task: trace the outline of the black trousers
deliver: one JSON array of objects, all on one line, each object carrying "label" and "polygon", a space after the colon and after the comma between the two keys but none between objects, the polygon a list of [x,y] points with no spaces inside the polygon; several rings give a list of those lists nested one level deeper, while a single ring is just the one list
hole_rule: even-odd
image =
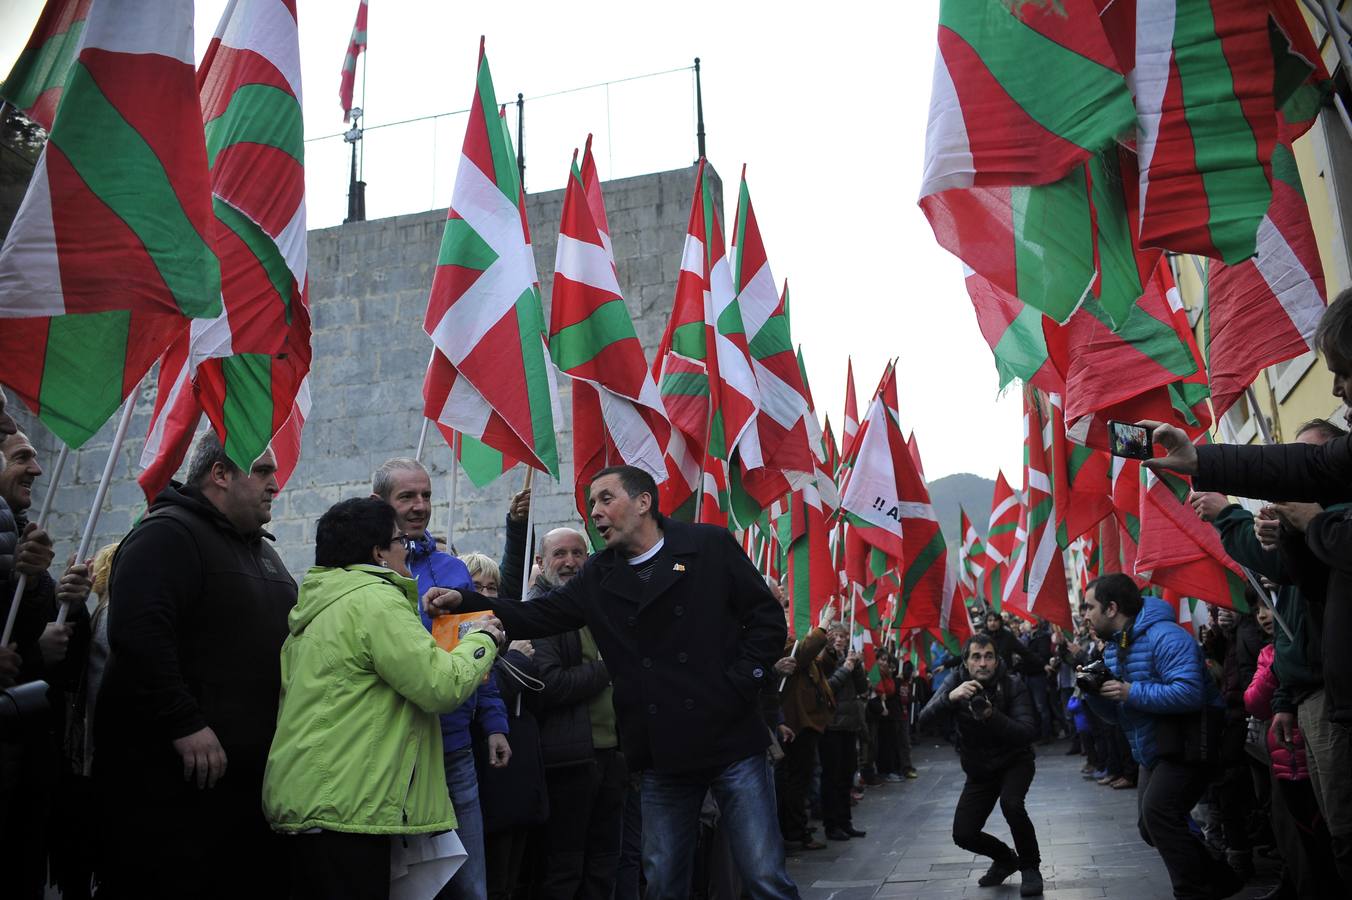
[{"label": "black trousers", "polygon": [[850,793],[854,774],[857,767],[857,733],[853,731],[828,731],[823,735],[820,746],[821,772],[821,806],[823,824],[827,829],[852,827]]},{"label": "black trousers", "polygon": [[514,826],[484,835],[486,890],[488,900],[509,900],[517,888],[518,878],[523,869],[526,851],[531,835],[531,826]]},{"label": "black trousers", "polygon": [[543,900],[610,900],[615,884],[620,854],[625,786],[627,772],[624,759],[616,749],[595,751],[593,763],[545,770],[551,811],[546,828],[546,854],[544,879],[538,896]]},{"label": "black trousers", "polygon": [[[880,718],[877,722],[877,732],[875,758],[876,771],[878,775],[901,774],[903,770],[900,724],[893,716]],[[909,742],[906,753],[909,759]]]},{"label": "black trousers", "polygon": [[1271,775],[1271,825],[1275,839],[1286,863],[1282,881],[1301,900],[1311,900],[1327,896],[1331,886],[1339,883],[1329,835],[1319,811],[1313,788],[1309,779],[1295,781],[1280,779]]},{"label": "black trousers", "polygon": [[1247,734],[1247,720],[1243,718],[1231,718],[1226,721],[1221,735],[1220,762],[1223,770],[1217,791],[1226,845],[1230,851],[1249,852],[1253,848],[1248,830],[1249,820],[1256,803],[1248,756],[1244,746]]},{"label": "black trousers", "polygon": [[[1040,852],[1034,827],[1025,807],[1025,799],[1035,773],[1035,762],[1031,753],[1004,770],[984,778],[968,775],[954,815],[953,840],[960,848],[1001,861],[1010,861],[1017,855],[1020,868],[1033,868],[1040,865]],[[1010,828],[1015,844],[1013,849],[983,829],[997,802]]]},{"label": "black trousers", "polygon": [[[292,900],[325,900],[341,896],[347,900],[387,900],[390,895],[390,867],[391,839],[389,835],[345,833],[325,830],[286,838],[291,851],[293,889]],[[241,864],[248,864],[243,860],[236,860]]]},{"label": "black trousers", "polygon": [[1200,799],[1212,775],[1205,766],[1185,764],[1168,760],[1158,760],[1152,769],[1141,767],[1139,771],[1138,798],[1139,817],[1138,828],[1144,840],[1158,851],[1169,873],[1175,897],[1181,900],[1212,898],[1212,883],[1222,863],[1213,859],[1200,839],[1193,834],[1188,825],[1189,812]]},{"label": "black trousers", "polygon": [[[182,780],[182,768],[176,757],[166,765],[137,764],[124,758],[96,761],[96,787],[100,797],[99,898],[110,900],[190,900],[233,900],[241,897],[276,900],[289,897],[291,839],[271,831],[261,809],[262,767],[252,769],[232,759],[227,772],[213,788],[201,789]],[[388,883],[388,841],[383,876]]]},{"label": "black trousers", "polygon": [[785,755],[779,764],[776,776],[776,791],[778,802],[779,822],[782,836],[785,841],[805,841],[808,835],[807,797],[813,770],[818,761],[818,749],[822,735],[805,727],[795,735],[794,739],[784,747]]}]

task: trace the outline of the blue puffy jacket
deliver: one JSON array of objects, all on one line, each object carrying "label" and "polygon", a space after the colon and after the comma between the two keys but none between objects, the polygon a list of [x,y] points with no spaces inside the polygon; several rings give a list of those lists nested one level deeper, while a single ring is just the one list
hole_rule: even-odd
[{"label": "blue puffy jacket", "polygon": [[1142,610],[1128,628],[1128,645],[1124,652],[1120,645],[1120,633],[1105,643],[1104,661],[1117,676],[1132,686],[1125,702],[1115,702],[1092,694],[1086,698],[1095,712],[1106,719],[1119,724],[1126,736],[1134,757],[1141,766],[1152,768],[1156,759],[1155,716],[1200,711],[1204,703],[1221,704],[1219,693],[1205,672],[1202,649],[1189,633],[1175,622],[1175,609],[1161,599],[1146,596]]}]

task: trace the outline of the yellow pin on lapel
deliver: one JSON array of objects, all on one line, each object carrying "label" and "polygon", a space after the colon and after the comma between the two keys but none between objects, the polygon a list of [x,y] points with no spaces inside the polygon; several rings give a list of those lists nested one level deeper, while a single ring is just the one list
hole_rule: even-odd
[{"label": "yellow pin on lapel", "polygon": [[678,562],[673,565],[673,571],[679,572],[683,572],[687,569],[684,564]]}]

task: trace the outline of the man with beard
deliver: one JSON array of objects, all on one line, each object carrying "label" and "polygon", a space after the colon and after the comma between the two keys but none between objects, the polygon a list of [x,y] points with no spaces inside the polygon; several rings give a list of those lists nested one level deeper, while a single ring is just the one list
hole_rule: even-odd
[{"label": "man with beard", "polygon": [[[610,675],[590,628],[585,627],[539,639],[534,642],[537,673],[544,686],[535,700],[551,815],[545,829],[546,850],[540,897],[544,900],[608,900],[613,890],[619,858],[626,768],[619,747]],[[540,571],[527,599],[532,601],[572,581],[589,557],[585,536],[572,528],[557,528],[544,535],[536,561]]]},{"label": "man with beard", "polygon": [[[967,778],[954,815],[953,841],[967,851],[990,857],[994,861],[978,883],[982,887],[999,885],[1016,870],[1022,871],[1021,896],[1039,896],[1044,890],[1036,831],[1023,803],[1035,773],[1033,742],[1036,736],[1036,719],[1028,692],[1020,677],[1010,672],[990,634],[976,633],[965,644],[962,664],[949,675],[920,714],[919,727],[938,722],[945,731],[951,721],[957,725],[959,755]],[[1015,849],[982,830],[997,801],[1014,837]]]}]

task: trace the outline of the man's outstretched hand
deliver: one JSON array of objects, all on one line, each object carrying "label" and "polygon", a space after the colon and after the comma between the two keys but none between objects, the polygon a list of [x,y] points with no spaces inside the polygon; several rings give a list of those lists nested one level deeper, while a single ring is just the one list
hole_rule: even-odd
[{"label": "man's outstretched hand", "polygon": [[1165,451],[1165,456],[1142,461],[1142,465],[1153,470],[1169,470],[1179,474],[1191,476],[1197,474],[1198,461],[1196,448],[1188,437],[1186,433],[1177,427],[1150,420],[1143,420],[1135,423],[1151,430],[1153,443]]},{"label": "man's outstretched hand", "polygon": [[439,616],[455,612],[461,604],[462,596],[459,591],[453,589],[441,587],[431,587],[422,597],[423,608],[429,616]]}]

